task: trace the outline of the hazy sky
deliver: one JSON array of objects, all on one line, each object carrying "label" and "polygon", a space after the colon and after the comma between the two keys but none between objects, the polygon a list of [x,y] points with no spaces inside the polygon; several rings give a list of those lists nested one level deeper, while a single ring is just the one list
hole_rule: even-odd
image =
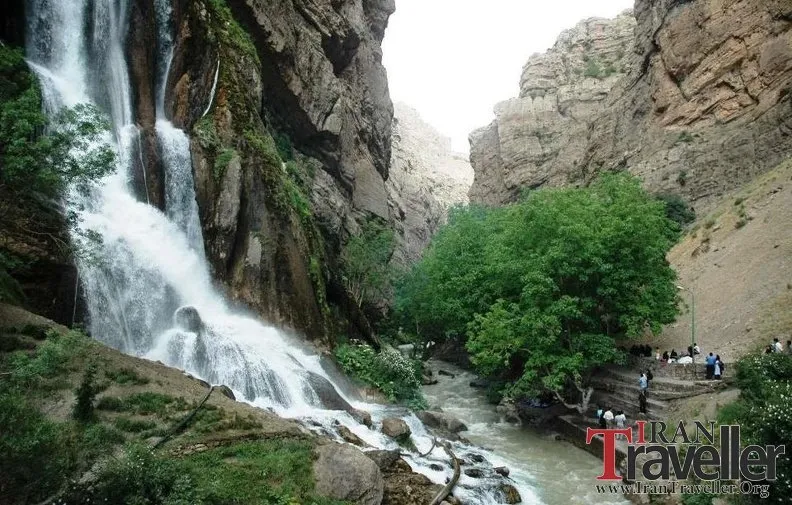
[{"label": "hazy sky", "polygon": [[384,63],[387,69],[392,99],[415,107],[426,121],[451,138],[455,149],[464,152],[468,151],[467,135],[473,130],[486,125],[493,119],[493,108],[496,103],[518,95],[521,68],[531,54],[544,51],[552,45],[560,32],[588,16],[613,17],[634,4],[632,0],[396,0],[396,13],[391,17],[383,45]]}]

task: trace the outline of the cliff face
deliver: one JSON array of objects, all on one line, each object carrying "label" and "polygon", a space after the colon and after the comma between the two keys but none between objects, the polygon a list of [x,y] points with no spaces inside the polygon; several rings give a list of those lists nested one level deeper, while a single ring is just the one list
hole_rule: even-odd
[{"label": "cliff face", "polygon": [[[295,328],[313,338],[327,339],[336,332],[365,336],[369,325],[349,301],[340,283],[336,260],[341,245],[361,220],[370,216],[389,217],[385,184],[389,167],[392,109],[379,47],[393,4],[391,0],[347,2],[304,0],[174,0],[175,45],[165,100],[166,113],[175,125],[190,133],[193,169],[207,256],[215,277],[227,287],[229,297],[256,311],[271,322]],[[155,148],[147,145],[149,125],[153,122],[153,90],[157,55],[150,49],[154,28],[151,2],[141,2],[131,12],[128,55],[136,96],[136,110],[142,129],[149,195],[158,195],[163,184]]]},{"label": "cliff face", "polygon": [[445,220],[450,206],[468,203],[467,194],[473,180],[473,172],[469,162],[463,154],[452,152],[450,139],[442,136],[433,128],[422,120],[416,111],[403,104],[396,103],[393,124],[393,147],[389,179],[386,183],[391,217],[396,234],[397,246],[394,256],[394,263],[404,266],[417,261],[439,227]]},{"label": "cliff face", "polygon": [[589,19],[562,33],[555,45],[547,53],[532,56],[523,69],[519,97],[498,104],[495,108],[496,119],[491,125],[471,133],[471,159],[476,175],[470,195],[472,201],[490,204],[512,201],[518,197],[522,188],[533,188],[546,184],[566,184],[585,160],[590,126],[604,110],[608,94],[628,69],[629,53],[633,43],[635,22],[631,14],[624,14],[613,20]]},{"label": "cliff face", "polygon": [[[680,193],[699,207],[708,207],[720,196],[780,162],[792,152],[792,4],[783,0],[740,0],[725,2],[717,0],[636,0],[634,37],[615,37],[623,18],[609,23],[611,35],[599,45],[625,43],[625,75],[616,78],[583,130],[569,148],[562,144],[560,150],[543,149],[540,164],[531,156],[537,143],[521,133],[538,130],[546,115],[498,113],[498,119],[486,130],[471,134],[472,159],[477,178],[470,196],[476,201],[499,203],[513,200],[523,186],[585,182],[603,170],[627,169],[642,178],[649,190]],[[570,54],[564,35],[547,55],[536,57],[526,66],[523,83],[532,81],[537,64],[559,51]],[[584,78],[572,86],[571,102],[587,101],[586,83],[592,80]],[[522,97],[518,103],[523,109],[543,104],[543,99]],[[514,100],[498,106],[497,110],[514,110]],[[548,86],[559,95],[566,91],[563,84]],[[501,129],[520,134],[500,134]],[[589,37],[592,48],[598,39]]]}]

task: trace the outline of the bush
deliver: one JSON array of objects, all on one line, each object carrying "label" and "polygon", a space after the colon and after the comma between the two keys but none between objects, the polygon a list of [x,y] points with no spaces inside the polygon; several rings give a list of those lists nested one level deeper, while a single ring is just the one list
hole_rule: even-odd
[{"label": "bush", "polygon": [[139,375],[138,373],[131,369],[127,368],[123,368],[118,370],[109,370],[105,371],[105,376],[110,380],[122,386],[133,385],[144,385],[149,383],[148,379]]},{"label": "bush", "polygon": [[382,391],[389,400],[395,402],[403,402],[415,408],[425,408],[425,402],[420,391],[421,385],[421,363],[403,356],[399,351],[389,348],[378,353],[368,344],[356,345],[344,344],[336,348],[335,354],[341,366],[346,373],[363,381]]},{"label": "bush", "polygon": [[70,451],[63,443],[63,433],[58,425],[49,421],[27,402],[21,394],[11,391],[5,391],[0,394],[0,482],[0,503],[15,503],[19,500],[25,500],[29,503],[37,502],[54,492],[64,480],[73,457]]},{"label": "bush", "polygon": [[132,419],[125,417],[118,417],[114,423],[115,427],[122,431],[133,433],[138,433],[156,428],[158,426],[153,421]]},{"label": "bush", "polygon": [[66,372],[70,361],[82,353],[88,344],[87,336],[77,331],[71,331],[62,337],[53,331],[49,331],[47,340],[41,344],[33,355],[23,352],[18,352],[12,355],[10,360],[11,370],[11,381],[13,385],[26,388],[39,387],[62,387],[66,384],[62,381],[53,383],[52,379]]},{"label": "bush", "polygon": [[94,400],[98,391],[94,381],[96,373],[96,366],[90,363],[86,368],[80,385],[75,392],[76,400],[72,413],[72,417],[79,422],[88,422],[93,421],[95,416],[94,411]]},{"label": "bush", "polygon": [[693,222],[696,216],[695,213],[683,198],[678,194],[667,193],[658,195],[657,198],[663,202],[665,206],[666,216],[671,220],[675,222],[681,227],[685,226]]}]

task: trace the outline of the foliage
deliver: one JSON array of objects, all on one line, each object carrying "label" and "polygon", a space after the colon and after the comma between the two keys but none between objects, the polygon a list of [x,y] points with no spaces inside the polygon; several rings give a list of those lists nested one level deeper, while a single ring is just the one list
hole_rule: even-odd
[{"label": "foliage", "polygon": [[214,163],[214,167],[213,174],[216,181],[220,181],[223,177],[228,166],[233,159],[237,154],[234,149],[226,148],[221,151],[217,156]]},{"label": "foliage", "polygon": [[21,50],[2,45],[0,49],[0,183],[22,193],[39,192],[51,196],[58,195],[67,184],[84,185],[110,172],[114,166],[115,153],[105,139],[109,125],[107,119],[93,105],[81,104],[58,112],[52,120],[48,120],[41,107],[41,92],[35,76],[28,70]]},{"label": "foliage", "polygon": [[290,138],[286,134],[281,132],[274,135],[274,139],[277,150],[281,159],[288,163],[289,162],[294,160],[294,153]]},{"label": "foliage", "polygon": [[16,304],[21,304],[24,300],[24,294],[20,285],[8,272],[12,271],[19,265],[18,260],[9,254],[0,251],[0,302]]},{"label": "foliage", "polygon": [[[736,380],[741,392],[738,400],[722,408],[718,414],[719,423],[740,424],[743,444],[778,445],[792,446],[792,366],[792,357],[784,353],[767,354],[746,356],[736,364]],[[743,498],[747,502],[780,502],[786,500],[792,492],[792,460],[783,456],[777,460],[777,480],[770,484],[769,497],[765,499],[747,495]]]},{"label": "foliage", "polygon": [[95,483],[89,486],[79,486],[72,491],[74,498],[95,503],[120,503],[140,505],[212,505],[246,503],[269,505],[331,505],[339,502],[314,496],[311,444],[305,441],[272,439],[253,443],[241,443],[213,449],[179,459],[170,459],[156,454],[145,447],[134,445],[128,448],[125,455],[104,468]]},{"label": "foliage", "polygon": [[687,184],[688,178],[688,174],[686,170],[682,170],[678,173],[677,178],[677,182],[680,186],[684,186]]},{"label": "foliage", "polygon": [[693,222],[696,216],[694,211],[682,197],[681,195],[674,193],[665,193],[657,196],[657,198],[663,202],[665,206],[666,217],[676,223],[681,227],[683,227]]},{"label": "foliage", "polygon": [[149,384],[148,378],[140,376],[135,370],[128,368],[122,368],[117,370],[106,370],[105,375],[108,379],[122,386],[141,385]]},{"label": "foliage", "polygon": [[343,279],[347,290],[352,296],[356,303],[361,308],[365,302],[375,302],[387,297],[391,292],[394,275],[393,268],[389,263],[394,250],[394,234],[393,230],[374,220],[370,220],[364,223],[359,234],[351,237],[343,248],[341,254],[341,262]]},{"label": "foliage", "polygon": [[683,505],[712,505],[715,495],[704,493],[700,493],[696,494],[682,494],[682,501]]},{"label": "foliage", "polygon": [[89,344],[88,338],[81,332],[73,330],[62,336],[54,331],[50,331],[47,338],[32,355],[21,351],[13,354],[10,358],[10,381],[14,386],[24,388],[35,388],[64,387],[63,381],[53,381],[56,377],[65,371],[71,359],[83,352]]},{"label": "foliage", "polygon": [[95,383],[96,367],[94,364],[89,364],[85,369],[83,377],[80,385],[75,392],[76,402],[73,408],[72,417],[79,422],[88,422],[93,421],[95,417],[94,408],[94,402],[98,389]]},{"label": "foliage", "polygon": [[404,357],[398,350],[388,348],[379,353],[367,344],[356,345],[342,344],[336,348],[335,353],[337,359],[343,369],[346,373],[363,381],[382,391],[389,400],[395,402],[404,402],[415,408],[425,408],[425,402],[420,391],[421,385],[421,362]]},{"label": "foliage", "polygon": [[68,448],[64,444],[64,434],[57,424],[49,421],[34,408],[26,402],[22,394],[11,390],[3,390],[0,395],[0,455],[0,502],[11,503],[24,497],[31,503],[38,502],[59,488],[72,458]]},{"label": "foliage", "polygon": [[677,143],[690,143],[694,141],[694,136],[690,133],[687,131],[681,131],[677,139]]},{"label": "foliage", "polygon": [[215,17],[216,22],[212,24],[216,32],[210,35],[218,38],[223,43],[233,48],[238,54],[247,56],[257,68],[261,66],[256,48],[248,32],[243,29],[236,20],[227,4],[226,0],[208,0],[208,5]]},{"label": "foliage", "polygon": [[446,226],[439,232],[422,259],[398,286],[396,310],[405,328],[414,328],[424,339],[441,340],[449,336],[464,336],[475,367],[486,376],[511,382],[506,392],[512,395],[535,394],[545,391],[561,393],[571,385],[581,386],[593,367],[622,359],[615,340],[643,335],[646,330],[659,331],[662,325],[673,321],[677,313],[676,276],[664,257],[676,239],[676,225],[666,218],[664,204],[649,196],[634,178],[621,174],[604,176],[588,188],[542,189],[510,207],[491,209],[475,207],[453,211]]}]

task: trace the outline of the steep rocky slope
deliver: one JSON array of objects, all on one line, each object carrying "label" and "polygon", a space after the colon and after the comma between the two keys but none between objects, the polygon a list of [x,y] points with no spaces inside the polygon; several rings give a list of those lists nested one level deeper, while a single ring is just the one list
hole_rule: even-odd
[{"label": "steep rocky slope", "polygon": [[[582,46],[595,48],[626,44],[626,73],[615,81],[584,129],[580,130],[570,148],[559,142],[544,143],[520,132],[542,131],[541,124],[558,124],[558,114],[515,114],[508,111],[540,109],[547,106],[543,96],[530,97],[531,81],[541,81],[546,69],[542,62],[580,51],[568,42],[568,31],[547,55],[533,58],[524,71],[521,99],[497,106],[498,118],[488,129],[472,134],[472,161],[477,177],[471,192],[472,200],[497,203],[513,200],[522,187],[583,182],[603,170],[626,169],[641,177],[650,190],[681,193],[699,209],[708,209],[719,197],[779,163],[792,151],[792,18],[792,4],[783,0],[688,1],[678,0],[637,0],[634,11],[636,22],[634,38],[626,37],[628,21],[621,18],[605,24],[599,32],[585,32],[590,20],[572,30],[572,34],[583,32]],[[572,103],[587,102],[592,79],[583,75],[569,87],[565,81],[545,84],[553,93],[567,97]]]},{"label": "steep rocky slope", "polygon": [[[295,328],[314,338],[327,339],[341,321],[342,331],[366,335],[369,325],[348,301],[334,265],[341,244],[367,216],[389,217],[385,184],[389,166],[392,110],[380,46],[387,20],[394,7],[391,0],[344,2],[229,0],[175,1],[171,22],[176,35],[165,100],[166,115],[191,134],[193,170],[207,254],[214,276],[228,287],[230,297],[261,313],[269,321]],[[152,202],[162,206],[163,176],[154,132],[154,72],[162,57],[156,49],[155,4],[139,1],[131,10],[128,57],[136,98],[136,115],[143,131],[142,153],[147,184],[144,191]]]},{"label": "steep rocky slope", "polygon": [[396,103],[393,125],[393,146],[389,179],[386,184],[391,217],[396,232],[397,244],[394,260],[398,265],[406,265],[417,260],[439,227],[445,220],[449,208],[454,205],[468,203],[467,194],[473,180],[472,168],[463,154],[452,152],[450,139],[443,136],[422,120],[416,111],[403,104]]}]

